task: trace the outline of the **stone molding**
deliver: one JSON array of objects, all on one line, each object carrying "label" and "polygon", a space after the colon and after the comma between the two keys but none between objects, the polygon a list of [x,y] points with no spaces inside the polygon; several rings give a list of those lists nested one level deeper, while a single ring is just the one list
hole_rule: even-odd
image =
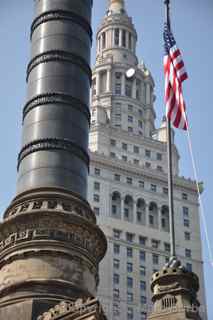
[{"label": "stone molding", "polygon": [[46,63],[54,61],[68,62],[78,66],[87,74],[91,85],[91,82],[92,72],[90,67],[86,61],[84,59],[77,55],[70,52],[68,52],[60,50],[51,50],[42,53],[34,57],[29,63],[27,69],[27,81],[28,81],[31,71],[40,64],[42,63]]},{"label": "stone molding", "polygon": [[96,217],[94,213],[91,209],[88,202],[74,193],[63,189],[47,188],[43,188],[39,189],[36,189],[24,192],[15,198],[11,204],[7,209],[4,215],[4,220],[20,214],[34,211],[45,211],[62,212],[77,215],[91,222],[92,223],[96,224]]},{"label": "stone molding", "polygon": [[53,10],[43,13],[37,17],[36,18],[33,22],[31,26],[31,40],[35,30],[42,24],[51,21],[64,21],[72,23],[79,25],[85,30],[89,37],[92,43],[92,33],[93,35],[92,29],[89,23],[81,16],[73,12],[57,9],[58,10]]},{"label": "stone molding", "polygon": [[89,123],[90,123],[90,111],[88,106],[80,101],[80,100],[71,96],[72,95],[65,94],[61,92],[51,92],[53,93],[47,92],[49,93],[44,93],[36,96],[34,97],[25,104],[23,111],[23,121],[28,113],[35,108],[39,106],[43,106],[53,104],[62,104],[68,106],[77,110],[78,111],[83,113],[86,117]]}]

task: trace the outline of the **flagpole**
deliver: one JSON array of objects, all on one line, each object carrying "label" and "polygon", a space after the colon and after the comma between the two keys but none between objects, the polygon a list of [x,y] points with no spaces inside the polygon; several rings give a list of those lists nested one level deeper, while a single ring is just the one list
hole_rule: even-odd
[{"label": "flagpole", "polygon": [[[173,180],[172,159],[172,147],[171,126],[171,122],[169,118],[167,116],[167,147],[168,167],[168,187],[169,207],[170,227],[170,243],[171,247],[170,251],[171,259],[173,260],[176,258],[175,233],[174,208],[174,204],[173,187]],[[169,31],[171,30],[170,13],[170,0],[164,0],[166,15],[166,22],[168,26]]]}]

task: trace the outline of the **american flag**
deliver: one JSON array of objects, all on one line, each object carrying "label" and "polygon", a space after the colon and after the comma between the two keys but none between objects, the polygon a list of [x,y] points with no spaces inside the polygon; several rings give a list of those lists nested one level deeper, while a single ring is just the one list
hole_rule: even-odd
[{"label": "american flag", "polygon": [[175,127],[180,129],[187,130],[187,122],[185,110],[185,103],[183,98],[182,83],[184,81],[188,78],[184,65],[181,53],[176,44],[176,42],[172,33],[169,29],[167,24],[165,24],[164,31],[165,50],[166,52],[164,58],[165,87],[165,93],[166,113],[167,117]]}]

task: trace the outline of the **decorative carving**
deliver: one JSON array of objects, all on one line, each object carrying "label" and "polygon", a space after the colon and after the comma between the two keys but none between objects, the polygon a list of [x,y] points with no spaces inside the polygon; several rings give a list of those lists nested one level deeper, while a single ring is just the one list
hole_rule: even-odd
[{"label": "decorative carving", "polygon": [[180,284],[177,282],[173,283],[171,285],[167,285],[163,286],[163,285],[158,286],[158,291],[161,292],[167,292],[171,290],[174,290],[180,288]]},{"label": "decorative carving", "polygon": [[78,145],[67,139],[51,138],[45,138],[47,139],[43,139],[35,140],[24,146],[20,152],[18,158],[18,170],[20,165],[20,164],[23,159],[30,154],[34,152],[48,150],[63,150],[75,155],[85,162],[88,168],[89,168],[89,157],[87,153]]},{"label": "decorative carving", "polygon": [[90,82],[91,83],[92,72],[90,67],[84,59],[77,55],[72,53],[58,50],[50,50],[52,51],[47,51],[34,57],[30,62],[28,65],[27,70],[27,80],[28,82],[29,75],[32,70],[37,66],[42,63],[47,63],[51,61],[59,61],[73,63],[71,64],[77,65],[87,74]]},{"label": "decorative carving", "polygon": [[84,114],[89,122],[90,122],[90,112],[88,106],[80,101],[80,100],[69,95],[57,92],[53,92],[55,93],[47,93],[38,95],[27,102],[23,110],[23,121],[27,113],[38,106],[43,106],[51,104],[64,104],[69,106],[70,107],[74,108]]},{"label": "decorative carving", "polygon": [[46,12],[37,17],[36,18],[33,22],[31,28],[31,38],[36,28],[40,25],[49,21],[59,20],[60,21],[67,21],[72,23],[76,23],[76,24],[81,26],[87,33],[92,41],[92,35],[93,33],[90,24],[81,16],[75,13],[70,11],[61,10],[57,9],[59,10],[54,10]]}]

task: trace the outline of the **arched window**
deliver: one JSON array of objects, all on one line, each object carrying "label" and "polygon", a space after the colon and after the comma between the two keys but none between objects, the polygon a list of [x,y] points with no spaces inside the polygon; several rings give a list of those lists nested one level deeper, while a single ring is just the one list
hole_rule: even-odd
[{"label": "arched window", "polygon": [[169,210],[168,206],[164,206],[166,205],[162,206],[161,211],[161,226],[162,230],[166,231],[167,232],[171,231],[170,230],[170,225],[169,214]]},{"label": "arched window", "polygon": [[131,196],[127,195],[124,200],[124,220],[133,222],[133,200]]},{"label": "arched window", "polygon": [[137,223],[144,225],[146,224],[146,205],[144,200],[143,199],[139,199],[137,200],[137,204],[136,206],[137,210],[136,215]]},{"label": "arched window", "polygon": [[158,211],[157,204],[153,202],[151,202],[149,206],[149,226],[153,228],[158,228]]},{"label": "arched window", "polygon": [[114,31],[114,43],[117,47],[119,44],[119,38],[120,32],[119,28],[116,28]]},{"label": "arched window", "polygon": [[121,197],[119,192],[115,191],[114,193],[113,191],[111,202],[111,216],[112,216],[119,219],[121,218]]}]

